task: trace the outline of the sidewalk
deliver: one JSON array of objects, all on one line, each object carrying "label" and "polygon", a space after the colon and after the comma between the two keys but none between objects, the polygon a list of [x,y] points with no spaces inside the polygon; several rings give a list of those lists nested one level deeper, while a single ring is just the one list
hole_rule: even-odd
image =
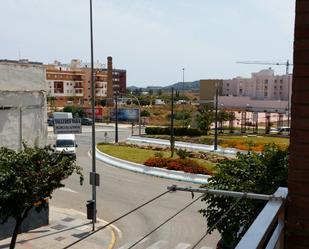
[{"label": "sidewalk", "polygon": [[[19,234],[17,238],[16,249],[58,249],[63,248],[73,242],[92,232],[92,227],[91,220],[87,220],[85,215],[81,212],[70,209],[63,209],[50,206],[49,219],[50,224],[28,232],[27,233]],[[111,227],[107,227],[73,246],[70,248],[89,249],[112,249],[115,242],[115,235]],[[0,249],[9,248],[10,238],[0,241]],[[107,223],[99,219],[96,225],[96,230]]]}]

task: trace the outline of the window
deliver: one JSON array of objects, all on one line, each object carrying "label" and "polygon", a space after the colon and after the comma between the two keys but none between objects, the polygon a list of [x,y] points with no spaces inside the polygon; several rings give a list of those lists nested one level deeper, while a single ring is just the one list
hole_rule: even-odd
[{"label": "window", "polygon": [[55,81],[54,84],[54,92],[57,93],[63,93],[64,91],[63,86],[63,82],[61,81]]}]

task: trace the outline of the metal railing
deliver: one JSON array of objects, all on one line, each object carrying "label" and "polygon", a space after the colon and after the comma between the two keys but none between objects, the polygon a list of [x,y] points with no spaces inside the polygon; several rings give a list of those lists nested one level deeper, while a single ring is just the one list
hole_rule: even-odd
[{"label": "metal railing", "polygon": [[271,249],[284,249],[284,229],[285,207],[285,202],[288,193],[288,189],[280,187],[274,194],[275,198],[270,199],[253,223],[238,244],[236,249],[256,249],[260,248]]}]

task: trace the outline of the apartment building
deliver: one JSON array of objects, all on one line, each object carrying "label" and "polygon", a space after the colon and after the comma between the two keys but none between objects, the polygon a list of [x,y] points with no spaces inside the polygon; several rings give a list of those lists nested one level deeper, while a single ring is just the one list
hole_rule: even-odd
[{"label": "apartment building", "polygon": [[[56,61],[52,64],[46,65],[46,79],[49,85],[49,95],[54,98],[54,105],[60,107],[71,104],[77,104],[85,106],[89,106],[91,101],[91,69],[89,64],[82,63],[81,61],[75,59],[69,64],[62,64]],[[103,64],[95,63],[94,67],[95,77],[95,88],[96,100],[99,105],[101,99],[112,98],[115,92],[119,94],[125,94],[126,88],[126,70],[116,69],[112,69],[112,57],[108,57],[108,67],[104,69]]]},{"label": "apartment building", "polygon": [[227,96],[244,96],[249,97],[256,100],[275,100],[288,101],[291,96],[292,82],[292,75],[275,75],[273,69],[269,68],[252,74],[251,78],[238,77],[228,80],[223,80],[222,95]]}]

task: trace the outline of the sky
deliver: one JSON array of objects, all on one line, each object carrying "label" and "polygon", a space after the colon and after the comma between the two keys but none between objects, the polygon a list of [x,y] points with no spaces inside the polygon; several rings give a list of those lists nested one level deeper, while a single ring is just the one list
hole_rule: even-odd
[{"label": "sky", "polygon": [[[229,79],[237,76],[250,77],[251,73],[270,67],[266,65],[259,65],[237,64],[236,61],[286,62],[288,58],[292,63],[293,53],[294,21],[295,15],[295,0],[93,0],[94,60],[105,64],[107,56],[113,56],[113,67],[127,70],[127,85],[143,87],[150,86],[164,86],[183,80],[183,71],[185,81],[214,78],[219,79]],[[10,59],[17,60],[21,58],[47,63],[57,60],[67,64],[73,59],[79,59],[85,62],[90,62],[89,0],[1,0],[0,17],[0,59]],[[276,74],[285,74],[285,66],[272,66]]]}]

